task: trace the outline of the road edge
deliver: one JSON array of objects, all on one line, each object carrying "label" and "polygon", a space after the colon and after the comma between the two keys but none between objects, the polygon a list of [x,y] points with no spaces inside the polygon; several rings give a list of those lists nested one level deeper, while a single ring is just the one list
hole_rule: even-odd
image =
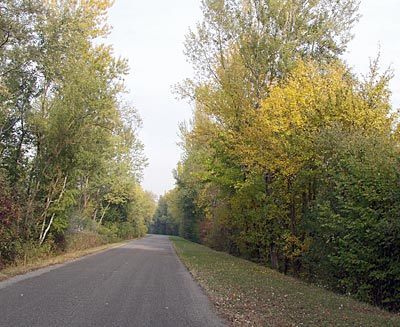
[{"label": "road edge", "polygon": [[144,236],[144,237],[127,240],[115,243],[111,243],[96,247],[55,256],[46,260],[26,266],[11,267],[4,269],[5,272],[0,271],[0,289],[2,289],[17,282],[38,276],[66,265],[83,259],[95,255],[123,246],[131,242],[147,237],[148,235]]}]

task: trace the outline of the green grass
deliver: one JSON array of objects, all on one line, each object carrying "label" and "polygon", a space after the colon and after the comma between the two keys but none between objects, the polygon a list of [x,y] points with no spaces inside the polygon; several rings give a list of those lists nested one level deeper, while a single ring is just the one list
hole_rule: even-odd
[{"label": "green grass", "polygon": [[395,315],[344,296],[339,295],[310,285],[267,268],[239,258],[223,253],[214,251],[206,247],[175,237],[170,237],[180,258],[211,299],[220,315],[232,326],[292,327],[309,326],[328,327],[332,326],[381,327],[400,327],[400,315]]}]

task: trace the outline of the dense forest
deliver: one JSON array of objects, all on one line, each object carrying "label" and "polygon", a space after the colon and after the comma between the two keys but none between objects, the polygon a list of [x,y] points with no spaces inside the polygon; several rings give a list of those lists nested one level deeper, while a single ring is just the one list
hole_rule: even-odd
[{"label": "dense forest", "polygon": [[176,187],[160,198],[152,226],[153,232],[179,235],[223,251],[247,258],[322,286],[394,311],[400,310],[400,148],[399,127],[395,110],[391,106],[388,84],[393,72],[380,70],[379,57],[371,62],[369,73],[360,77],[353,73],[341,57],[351,36],[351,29],[358,19],[358,2],[354,0],[203,0],[203,20],[188,34],[185,42],[187,59],[193,64],[196,75],[176,87],[178,94],[194,103],[193,119],[181,127],[183,155],[175,171]]},{"label": "dense forest", "polygon": [[140,185],[142,171],[146,164],[142,144],[137,134],[142,122],[135,109],[123,101],[124,87],[124,77],[128,71],[127,61],[114,56],[112,47],[102,42],[109,32],[106,22],[106,14],[112,0],[2,0],[0,6],[0,269],[6,265],[29,261],[42,256],[60,252],[70,248],[80,248],[145,234],[155,207],[155,200],[152,194],[143,190]]}]

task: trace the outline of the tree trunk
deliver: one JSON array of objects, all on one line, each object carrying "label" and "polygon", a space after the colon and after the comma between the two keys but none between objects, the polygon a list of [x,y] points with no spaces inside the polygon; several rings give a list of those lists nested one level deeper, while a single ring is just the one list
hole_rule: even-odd
[{"label": "tree trunk", "polygon": [[55,213],[53,213],[46,229],[42,235],[41,236],[39,240],[39,245],[42,245],[49,231],[54,219],[55,215]]},{"label": "tree trunk", "polygon": [[104,217],[110,206],[110,203],[107,204],[107,205],[103,210],[102,214],[98,223],[99,227],[101,225]]},{"label": "tree trunk", "polygon": [[49,222],[46,227],[47,218],[47,214],[49,209],[51,205],[52,204],[60,202],[63,196],[66,189],[67,177],[69,176],[65,176],[63,184],[59,195],[57,199],[56,200],[52,200],[52,198],[55,192],[59,179],[59,177],[58,176],[47,199],[45,208],[41,216],[43,220],[40,234],[39,239],[39,244],[42,245],[47,235],[54,220],[55,214],[54,212],[51,217]]},{"label": "tree trunk", "polygon": [[265,194],[268,196],[270,196],[272,192],[270,188],[270,184],[272,184],[273,180],[273,174],[271,172],[267,172],[269,173],[266,173],[264,179],[265,177]]},{"label": "tree trunk", "polygon": [[272,269],[278,270],[279,268],[279,261],[278,257],[274,243],[271,243],[270,248],[270,253],[271,265]]}]

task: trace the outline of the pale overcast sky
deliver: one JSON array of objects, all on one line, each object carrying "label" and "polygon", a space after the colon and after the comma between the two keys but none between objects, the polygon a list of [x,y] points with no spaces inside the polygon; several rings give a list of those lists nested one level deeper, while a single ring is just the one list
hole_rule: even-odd
[{"label": "pale overcast sky", "polygon": [[[145,169],[143,187],[159,195],[174,187],[172,172],[180,158],[178,127],[178,123],[191,118],[192,108],[183,101],[177,101],[171,91],[171,86],[190,76],[192,71],[183,54],[183,42],[190,26],[194,28],[197,22],[201,20],[200,0],[117,0],[109,13],[109,24],[114,27],[108,42],[114,45],[115,54],[128,59],[132,71],[125,81],[130,92],[126,99],[138,109],[143,121],[143,127],[140,134],[141,139],[145,146],[145,153],[149,160],[149,167]],[[395,108],[400,108],[400,20],[397,16],[400,12],[400,0],[361,0],[360,12],[362,16],[360,21],[353,30],[355,38],[349,45],[345,59],[356,72],[367,73],[370,58],[375,58],[380,46],[382,67],[386,68],[390,66],[395,70],[395,77],[391,84],[393,94],[392,103]]]}]

